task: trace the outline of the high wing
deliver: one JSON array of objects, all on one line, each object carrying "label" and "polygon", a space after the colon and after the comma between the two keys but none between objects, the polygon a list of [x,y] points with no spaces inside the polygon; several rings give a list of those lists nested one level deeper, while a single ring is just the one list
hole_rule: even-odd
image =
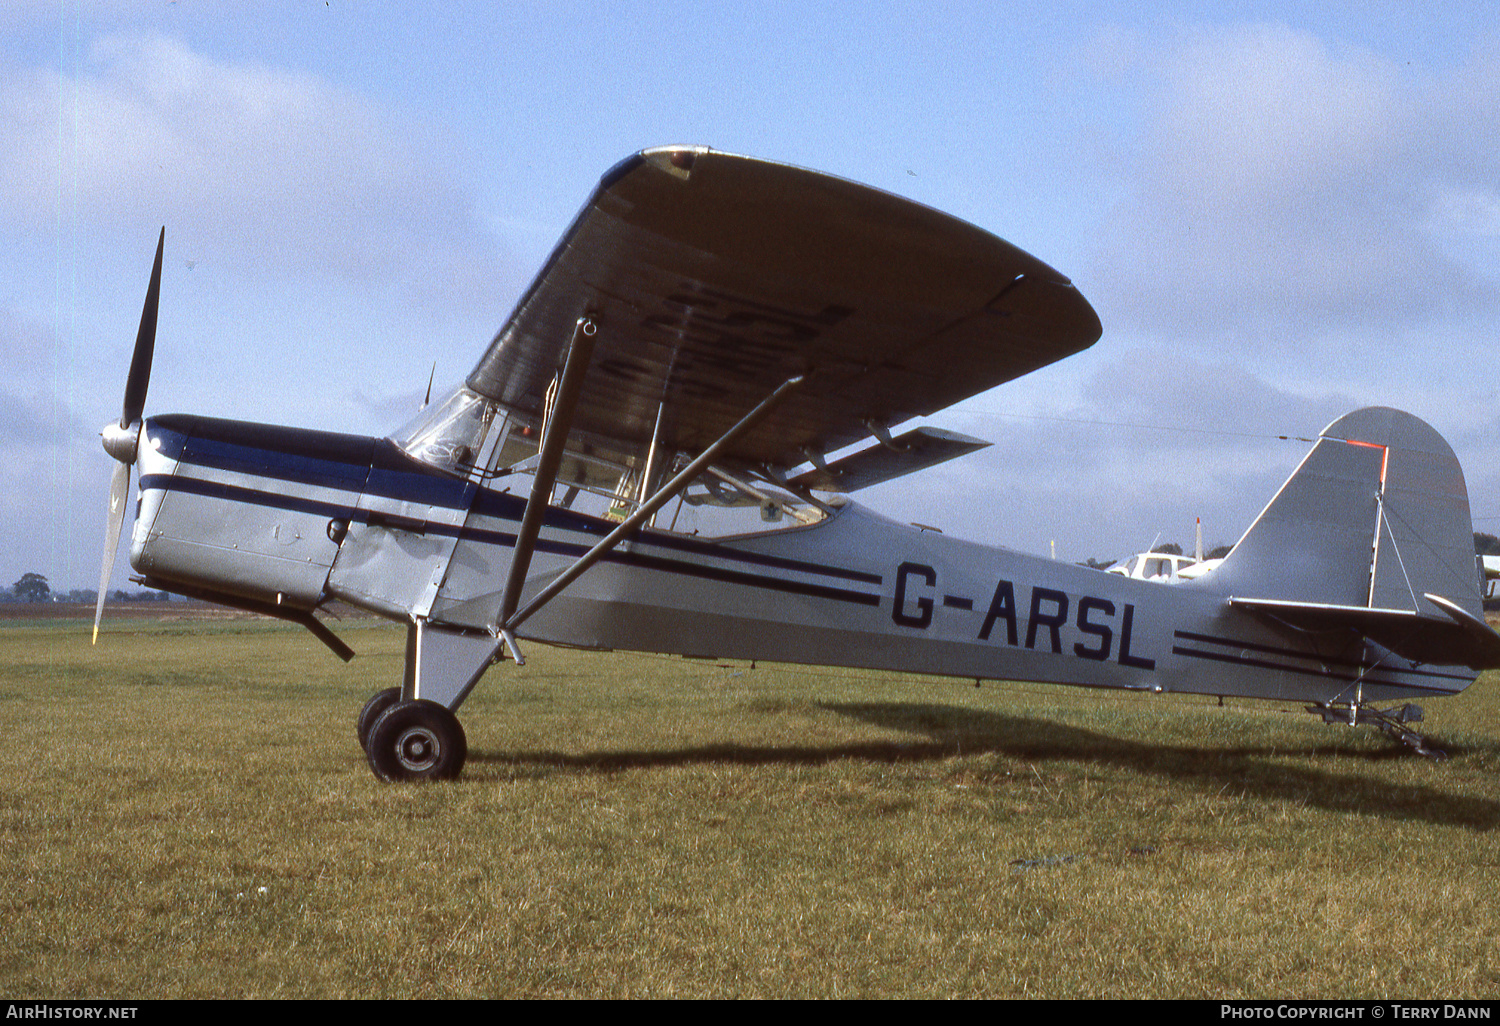
[{"label": "high wing", "polygon": [[609,171],[467,380],[469,388],[540,428],[578,317],[588,316],[599,330],[571,423],[569,448],[633,459],[654,439],[666,452],[696,452],[718,439],[749,410],[794,374],[806,379],[775,413],[726,447],[724,462],[785,469],[888,430],[890,425],[935,411],[1086,348],[1102,334],[1098,316],[1065,276],[999,238],[960,220],[872,188],[786,165],[694,147],[643,150]]}]

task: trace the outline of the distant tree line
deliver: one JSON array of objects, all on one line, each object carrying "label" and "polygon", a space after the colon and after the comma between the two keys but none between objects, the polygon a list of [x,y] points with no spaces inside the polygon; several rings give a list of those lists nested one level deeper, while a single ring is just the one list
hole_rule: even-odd
[{"label": "distant tree line", "polygon": [[[13,584],[9,591],[0,590],[0,602],[59,602],[95,604],[99,595],[97,589],[75,589],[65,592],[53,592],[45,575],[29,571]],[[167,592],[151,589],[128,592],[123,589],[114,589],[108,593],[107,599],[112,602],[137,602],[170,601],[171,597]]]}]

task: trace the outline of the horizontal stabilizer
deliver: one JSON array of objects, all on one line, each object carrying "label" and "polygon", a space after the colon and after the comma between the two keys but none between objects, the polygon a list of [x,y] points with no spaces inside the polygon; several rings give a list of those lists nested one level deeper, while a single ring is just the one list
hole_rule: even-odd
[{"label": "horizontal stabilizer", "polygon": [[1475,616],[1448,599],[1429,593],[1424,596],[1449,615],[1459,627],[1463,628],[1470,654],[1460,661],[1474,669],[1487,669],[1500,667],[1500,635],[1482,619]]},{"label": "horizontal stabilizer", "polygon": [[1436,616],[1410,610],[1253,598],[1230,598],[1230,605],[1253,611],[1299,631],[1318,632],[1348,630],[1356,632],[1412,663],[1467,666],[1475,671],[1500,667],[1500,634],[1448,599],[1429,593],[1424,596],[1445,616]]},{"label": "horizontal stabilizer", "polygon": [[816,467],[789,481],[792,486],[832,492],[850,493],[931,467],[989,446],[989,442],[935,427],[919,427],[896,437],[890,445],[880,444],[861,450],[824,467]]}]

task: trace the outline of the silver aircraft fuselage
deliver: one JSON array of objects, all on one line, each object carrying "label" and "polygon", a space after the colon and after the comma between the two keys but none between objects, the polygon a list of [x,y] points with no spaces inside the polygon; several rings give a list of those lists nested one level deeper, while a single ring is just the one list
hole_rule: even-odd
[{"label": "silver aircraft fuselage", "polygon": [[[1169,587],[966,541],[885,519],[851,502],[816,524],[709,540],[647,528],[609,554],[523,624],[522,638],[576,646],[867,668],[953,676],[1332,703],[1349,700],[1357,685],[1363,701],[1461,692],[1476,676],[1472,670],[1389,659],[1377,644],[1340,635],[1290,634],[1227,602],[1212,575]],[[232,603],[305,613],[334,598],[408,624],[415,618],[454,632],[494,633],[526,496],[448,474],[409,457],[388,440],[170,414],[146,420],[139,447],[140,489],[130,562],[151,584]],[[535,593],[615,526],[610,520],[549,506],[529,571],[525,596]]]}]

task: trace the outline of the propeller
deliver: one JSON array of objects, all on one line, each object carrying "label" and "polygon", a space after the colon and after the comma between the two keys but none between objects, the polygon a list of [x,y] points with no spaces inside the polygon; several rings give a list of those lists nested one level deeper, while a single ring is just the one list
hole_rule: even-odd
[{"label": "propeller", "polygon": [[103,558],[92,642],[96,643],[108,586],[123,525],[130,484],[131,466],[135,463],[153,357],[158,315],[160,283],[164,243],[164,226],[159,237],[153,268],[127,378],[121,417],[118,424],[110,423],[101,431],[104,448],[118,463],[112,474]]}]

